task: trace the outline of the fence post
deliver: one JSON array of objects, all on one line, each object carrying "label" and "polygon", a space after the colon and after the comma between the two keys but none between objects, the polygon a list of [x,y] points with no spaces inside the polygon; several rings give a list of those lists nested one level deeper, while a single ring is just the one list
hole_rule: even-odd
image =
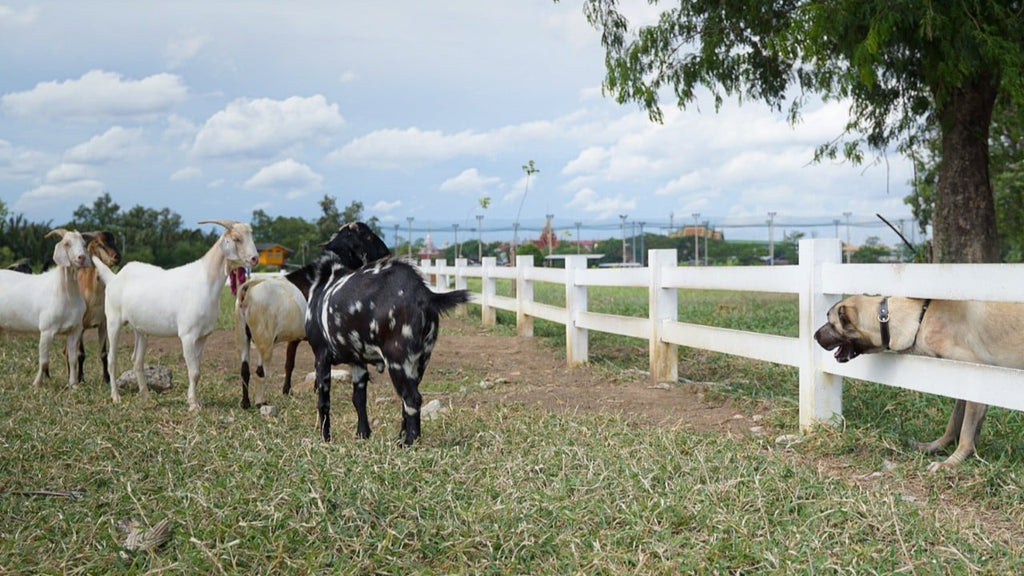
[{"label": "fence post", "polygon": [[841,377],[824,372],[820,360],[824,355],[812,336],[818,327],[825,323],[828,309],[840,299],[839,295],[822,294],[822,263],[841,263],[841,242],[837,239],[805,239],[799,241],[799,265],[806,283],[799,295],[799,339],[802,344],[799,368],[799,423],[801,431],[810,432],[814,425],[821,423],[835,423],[842,418],[842,395],[843,381]]},{"label": "fence post", "polygon": [[485,326],[494,326],[496,323],[496,310],[492,305],[492,300],[496,293],[496,279],[493,275],[493,271],[497,266],[497,261],[496,257],[485,257],[482,259],[481,294],[481,323]]},{"label": "fence post", "polygon": [[[468,285],[465,270],[468,265],[468,260],[465,258],[457,258],[455,261],[455,270],[454,287],[456,290],[461,289],[467,289]],[[466,315],[467,307],[466,305],[459,305],[454,312],[458,315],[463,316]]]},{"label": "fence post", "polygon": [[578,312],[585,312],[588,308],[588,293],[586,285],[576,285],[577,273],[587,267],[587,255],[567,255],[565,259],[565,297],[567,320],[565,325],[567,361],[569,365],[585,364],[588,360],[588,330],[577,327]]},{"label": "fence post", "polygon": [[526,314],[525,309],[525,303],[532,302],[534,297],[534,288],[532,280],[526,280],[526,272],[533,269],[533,255],[516,255],[516,294],[517,332],[519,336],[528,337],[532,337],[534,333],[534,320],[532,316]]},{"label": "fence post", "polygon": [[678,380],[678,345],[664,343],[661,338],[662,326],[665,321],[674,321],[678,319],[678,289],[663,289],[663,267],[677,266],[677,253],[675,249],[648,250],[648,268],[650,276],[649,293],[649,316],[651,324],[651,336],[649,343],[650,376],[653,383],[669,382],[675,384]]}]

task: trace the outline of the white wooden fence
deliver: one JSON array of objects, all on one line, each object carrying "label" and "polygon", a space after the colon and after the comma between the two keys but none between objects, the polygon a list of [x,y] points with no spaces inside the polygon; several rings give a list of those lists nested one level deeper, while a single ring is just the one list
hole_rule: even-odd
[{"label": "white wooden fence", "polygon": [[[463,258],[453,265],[425,260],[419,264],[424,273],[435,277],[437,288],[467,288],[466,278],[482,278],[482,290],[473,300],[481,306],[482,323],[493,325],[497,308],[516,312],[519,336],[532,337],[534,317],[565,325],[567,361],[572,365],[588,361],[588,333],[592,330],[640,338],[649,341],[650,375],[655,382],[678,380],[678,346],[696,347],[799,368],[799,424],[804,431],[820,422],[837,422],[842,416],[842,377],[849,377],[1024,411],[1024,371],[907,355],[887,354],[864,355],[842,365],[813,341],[813,332],[825,322],[826,311],[845,294],[865,293],[924,298],[1023,301],[1024,265],[990,264],[841,264],[841,243],[835,239],[800,240],[798,265],[763,267],[677,267],[676,250],[650,250],[646,268],[587,269],[585,256],[567,255],[564,269],[534,267],[530,256],[517,257],[515,267],[497,267],[495,258],[484,258],[481,266],[470,267]],[[798,294],[799,336],[795,338],[749,332],[678,322],[677,289],[711,289]],[[590,286],[646,287],[649,295],[649,317],[627,317],[588,311],[587,293]],[[539,281],[565,285],[565,308],[534,302],[533,283]],[[515,298],[496,295],[496,279],[508,279],[516,282]]]}]

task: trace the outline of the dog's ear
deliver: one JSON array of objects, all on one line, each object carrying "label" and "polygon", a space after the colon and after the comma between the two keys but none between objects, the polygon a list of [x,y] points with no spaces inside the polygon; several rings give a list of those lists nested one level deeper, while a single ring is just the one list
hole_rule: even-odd
[{"label": "dog's ear", "polygon": [[840,305],[837,311],[837,316],[843,329],[849,329],[855,327],[856,321],[856,308],[851,306]]}]

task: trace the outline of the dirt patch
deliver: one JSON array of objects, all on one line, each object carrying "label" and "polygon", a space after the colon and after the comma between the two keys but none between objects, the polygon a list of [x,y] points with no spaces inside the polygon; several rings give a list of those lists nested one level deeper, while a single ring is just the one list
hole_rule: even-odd
[{"label": "dirt patch", "polygon": [[[477,404],[516,402],[554,412],[582,412],[613,413],[647,425],[680,426],[695,430],[747,435],[758,425],[758,411],[718,397],[709,401],[705,384],[655,385],[644,372],[603,370],[588,366],[568,367],[564,352],[545,346],[536,339],[502,335],[481,326],[477,319],[455,314],[442,319],[442,332],[427,371],[427,381],[442,377],[449,380],[466,379],[468,388],[476,387],[481,392],[469,394],[462,401]],[[209,337],[203,356],[203,371],[238,373],[238,355],[233,332],[219,331]],[[313,356],[307,344],[298,349],[293,385],[297,391],[311,388],[311,382],[303,380],[313,369]],[[151,338],[148,349],[155,354],[180,355],[180,342],[175,338]],[[285,349],[279,344],[271,363],[271,386],[277,388],[283,379]],[[394,397],[387,376],[374,374],[371,395],[377,397]],[[122,358],[130,358],[129,344]]]}]

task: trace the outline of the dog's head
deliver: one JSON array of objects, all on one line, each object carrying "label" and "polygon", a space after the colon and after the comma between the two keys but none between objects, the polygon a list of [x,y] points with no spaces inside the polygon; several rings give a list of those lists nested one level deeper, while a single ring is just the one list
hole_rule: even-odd
[{"label": "dog's head", "polygon": [[814,337],[820,346],[826,350],[836,350],[834,356],[838,362],[846,362],[862,354],[881,352],[884,348],[881,343],[881,335],[877,318],[879,297],[853,296],[836,303],[827,313],[827,322],[815,332]]}]

